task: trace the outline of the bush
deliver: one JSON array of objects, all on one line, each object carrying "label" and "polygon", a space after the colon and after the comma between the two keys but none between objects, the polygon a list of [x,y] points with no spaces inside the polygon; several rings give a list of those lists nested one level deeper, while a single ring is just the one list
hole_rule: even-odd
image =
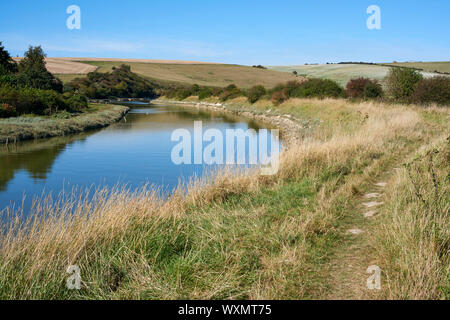
[{"label": "bush", "polygon": [[48,115],[58,111],[66,109],[67,107],[62,95],[52,90],[43,90],[32,88],[17,88],[4,84],[0,86],[0,104],[7,104],[14,107],[17,115],[32,113],[44,115]]},{"label": "bush", "polygon": [[88,108],[88,102],[86,97],[82,95],[75,93],[65,93],[63,96],[64,102],[66,106],[66,109],[71,112],[78,112]]},{"label": "bush", "polygon": [[17,114],[15,107],[12,106],[8,104],[1,104],[0,107],[0,118],[7,118],[16,116]]},{"label": "bush", "polygon": [[415,70],[407,68],[391,68],[386,79],[389,92],[393,99],[405,102],[409,101],[415,90],[419,82],[423,80],[423,76]]},{"label": "bush", "polygon": [[300,98],[305,97],[317,97],[321,98],[328,97],[335,97],[335,98],[344,96],[344,92],[343,88],[339,86],[339,84],[334,81],[327,79],[318,79],[314,78],[300,84],[301,85],[291,90],[290,95],[292,97],[296,97]]},{"label": "bush", "polygon": [[271,99],[274,104],[277,105],[282,103],[288,99],[289,99],[289,95],[287,93],[287,89],[285,88],[274,92]]},{"label": "bush", "polygon": [[352,79],[347,83],[346,90],[348,97],[353,98],[363,98],[364,96],[364,91],[367,84],[370,80],[371,79],[359,77],[361,78]]},{"label": "bush", "polygon": [[438,76],[436,77],[430,78],[422,80],[417,86],[416,90],[414,92],[412,99],[413,103],[421,103],[426,104],[431,103],[435,103],[443,105],[450,105],[450,77]]},{"label": "bush", "polygon": [[266,94],[266,90],[263,85],[258,85],[251,88],[248,93],[248,100],[250,103],[254,103],[260,99],[260,98]]},{"label": "bush", "polygon": [[181,100],[183,100],[192,95],[191,90],[189,89],[183,88],[185,89],[181,89],[177,90],[176,97]]},{"label": "bush", "polygon": [[90,98],[102,99],[114,97],[133,98],[146,98],[156,96],[154,89],[158,87],[158,86],[149,80],[131,72],[130,67],[126,65],[121,65],[121,66],[108,73],[92,72],[88,74],[86,78],[78,78],[71,81],[65,88],[66,91],[76,91]]},{"label": "bush", "polygon": [[199,96],[199,100],[202,100],[208,98],[212,96],[212,90],[208,88],[203,88],[205,89],[201,89],[198,95]]},{"label": "bush", "polygon": [[243,95],[243,94],[239,88],[236,85],[232,84],[221,90],[223,91],[219,94],[219,98],[221,101],[225,101]]},{"label": "bush", "polygon": [[375,80],[367,83],[364,89],[364,96],[366,99],[370,99],[381,98],[383,95],[383,89],[381,85],[376,81]]},{"label": "bush", "polygon": [[347,96],[351,98],[376,98],[381,97],[383,93],[381,85],[379,85],[377,81],[366,78],[359,77],[361,78],[352,79],[347,83],[346,90]]}]

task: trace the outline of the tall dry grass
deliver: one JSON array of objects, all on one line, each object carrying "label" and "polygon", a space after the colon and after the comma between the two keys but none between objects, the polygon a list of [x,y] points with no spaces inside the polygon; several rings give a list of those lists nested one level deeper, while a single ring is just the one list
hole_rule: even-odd
[{"label": "tall dry grass", "polygon": [[449,253],[450,237],[450,183],[448,174],[450,167],[450,147],[447,134],[429,146],[425,146],[401,169],[397,171],[386,192],[387,196],[387,202],[381,214],[381,222],[372,238],[372,245],[376,250],[379,263],[384,266],[385,287],[383,293],[386,298],[393,299],[449,299],[450,257]]},{"label": "tall dry grass", "polygon": [[[427,141],[431,135],[418,111],[413,107],[393,106],[370,102],[358,104],[329,100],[296,100],[280,107],[297,113],[315,112],[311,119],[317,116],[327,120],[315,127],[299,144],[282,153],[279,172],[273,176],[261,176],[253,172],[242,173],[231,171],[220,172],[209,178],[209,184],[196,180],[185,188],[180,188],[164,201],[155,190],[148,188],[132,192],[124,188],[96,190],[93,196],[66,195],[55,201],[46,199],[36,204],[33,215],[27,221],[15,217],[4,229],[0,243],[0,297],[24,299],[68,299],[87,298],[106,299],[147,298],[172,299],[176,298],[203,299],[217,298],[296,299],[308,297],[315,284],[311,277],[311,269],[319,256],[324,255],[322,242],[329,241],[337,222],[344,215],[349,204],[353,185],[359,181],[366,171],[379,169],[383,159],[387,161],[410,145]],[[65,288],[66,268],[70,265],[79,265],[82,271],[83,287],[81,291],[70,291]],[[315,107],[322,112],[311,111]],[[289,104],[296,104],[298,110]]]}]

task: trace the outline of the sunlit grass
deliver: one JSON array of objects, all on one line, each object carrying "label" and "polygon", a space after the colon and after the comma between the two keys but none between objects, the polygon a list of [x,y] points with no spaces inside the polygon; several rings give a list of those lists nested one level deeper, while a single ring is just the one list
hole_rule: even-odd
[{"label": "sunlit grass", "polygon": [[[198,181],[180,189],[167,199],[161,199],[155,191],[148,188],[132,191],[126,189],[98,190],[93,198],[74,195],[59,203],[44,199],[35,206],[34,213],[27,221],[12,218],[10,224],[5,226],[0,248],[0,297],[6,299],[178,299],[298,299],[318,297],[328,288],[321,274],[321,266],[327,263],[331,248],[339,244],[340,236],[336,227],[353,207],[354,189],[367,179],[378,174],[391,162],[410,149],[427,143],[448,128],[426,122],[419,107],[392,105],[370,102],[352,103],[342,100],[320,100],[308,99],[288,101],[272,112],[294,115],[303,125],[312,121],[303,140],[282,153],[279,173],[272,176],[261,176],[253,172],[239,173],[232,171],[219,172],[205,185]],[[391,287],[399,286],[404,291],[392,290],[390,297],[418,297],[413,293],[416,287],[404,282],[408,280],[397,275],[398,265],[393,261],[389,267]],[[81,267],[82,290],[68,290],[65,286],[68,265],[77,265]],[[235,106],[262,113],[275,107],[261,103],[251,107],[247,105]],[[423,277],[434,276],[437,268],[443,269],[443,261],[430,267]],[[432,111],[448,118],[448,110],[436,108]],[[412,245],[411,258],[422,252]],[[435,283],[443,284],[446,279],[438,278]],[[393,220],[387,215],[386,226]],[[380,228],[377,234],[382,236],[384,231]]]}]

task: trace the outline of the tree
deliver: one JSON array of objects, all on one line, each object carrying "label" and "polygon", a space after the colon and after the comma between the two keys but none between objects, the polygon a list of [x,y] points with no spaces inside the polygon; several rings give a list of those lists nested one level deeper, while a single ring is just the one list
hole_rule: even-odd
[{"label": "tree", "polygon": [[391,68],[388,74],[387,79],[387,84],[389,92],[394,99],[401,101],[407,101],[413,94],[417,86],[423,79],[422,74],[413,69],[407,68]]},{"label": "tree", "polygon": [[0,42],[0,75],[3,75],[11,73],[16,73],[18,69],[17,70],[17,65],[16,63],[11,57],[8,51],[6,51],[2,45],[2,42]]},{"label": "tree", "polygon": [[58,92],[62,92],[63,86],[61,81],[53,76],[46,68],[46,64],[45,60],[46,56],[41,47],[41,46],[34,47],[30,46],[23,59],[20,61],[19,66],[18,83],[20,86],[46,90],[54,90]]}]

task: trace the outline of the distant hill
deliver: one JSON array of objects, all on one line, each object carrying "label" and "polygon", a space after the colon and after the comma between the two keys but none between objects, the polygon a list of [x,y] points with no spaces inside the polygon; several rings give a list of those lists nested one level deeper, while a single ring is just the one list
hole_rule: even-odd
[{"label": "distant hill", "polygon": [[[166,83],[193,84],[197,84],[201,86],[209,86],[224,87],[234,83],[241,88],[249,88],[255,85],[263,85],[268,88],[276,86],[277,84],[297,79],[294,75],[272,70],[269,70],[247,66],[223,64],[212,64],[162,63],[125,62],[131,66],[131,71],[153,80]],[[111,71],[113,67],[117,67],[124,62],[114,61],[84,61],[82,62],[97,67],[99,72],[107,72]]]},{"label": "distant hill", "polygon": [[[347,63],[345,64],[333,64],[311,65],[278,66],[269,66],[269,70],[281,71],[291,73],[295,70],[300,75],[310,77],[325,78],[337,81],[340,85],[345,86],[350,79],[360,77],[364,77],[377,80],[383,82],[390,68],[390,64],[357,64]],[[429,67],[423,71],[424,76],[427,77],[438,75],[430,71],[433,67],[437,66],[436,63],[426,63]],[[414,64],[409,64],[409,63],[404,66],[414,67]],[[450,62],[444,63],[444,67],[448,63],[450,67]],[[441,70],[445,70],[442,67]]]},{"label": "distant hill", "polygon": [[47,58],[47,68],[65,83],[93,71],[108,72],[124,63],[131,67],[131,71],[159,83],[166,84],[170,83],[179,84],[197,84],[201,86],[212,86],[223,87],[234,84],[242,88],[249,88],[255,85],[261,84],[268,88],[276,86],[277,84],[297,79],[294,75],[282,72],[246,66],[190,61],[166,60],[127,59],[91,58]]},{"label": "distant hill", "polygon": [[449,73],[450,75],[450,61],[445,61],[441,62],[410,62],[390,63],[386,65],[398,66],[414,68],[421,69],[424,71],[428,72],[432,72]]}]

